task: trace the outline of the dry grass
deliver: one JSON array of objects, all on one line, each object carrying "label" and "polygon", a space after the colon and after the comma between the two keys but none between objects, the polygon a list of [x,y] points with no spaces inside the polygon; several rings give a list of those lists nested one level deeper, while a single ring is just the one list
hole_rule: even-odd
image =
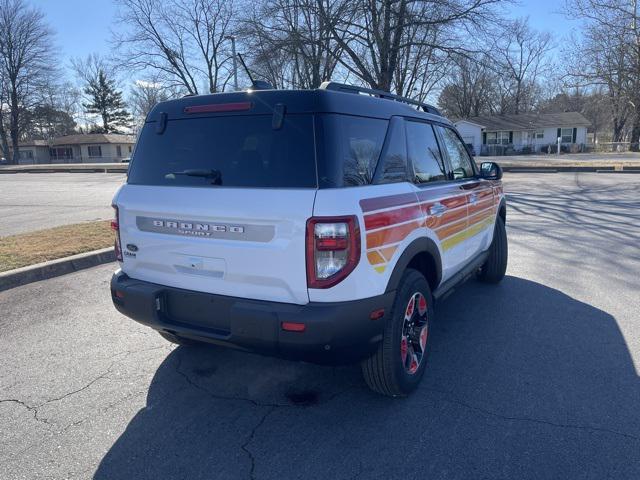
[{"label": "dry grass", "polygon": [[0,238],[0,272],[89,251],[113,246],[114,234],[110,229],[110,221],[98,221],[52,228],[39,231]]}]

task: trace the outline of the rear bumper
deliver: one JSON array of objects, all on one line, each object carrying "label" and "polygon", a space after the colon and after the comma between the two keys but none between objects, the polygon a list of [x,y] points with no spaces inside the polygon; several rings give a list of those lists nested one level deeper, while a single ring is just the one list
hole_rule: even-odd
[{"label": "rear bumper", "polygon": [[[112,300],[117,310],[129,317],[152,328],[207,342],[285,358],[328,364],[342,364],[355,362],[374,353],[382,337],[385,322],[390,313],[395,292],[388,292],[379,296],[354,301],[329,303],[311,303],[300,305],[254,300],[182,290],[133,279],[122,272],[116,272],[111,279]],[[284,331],[282,327],[283,322],[305,323],[305,332]],[[384,308],[384,316],[376,320],[370,320],[371,312]]]}]

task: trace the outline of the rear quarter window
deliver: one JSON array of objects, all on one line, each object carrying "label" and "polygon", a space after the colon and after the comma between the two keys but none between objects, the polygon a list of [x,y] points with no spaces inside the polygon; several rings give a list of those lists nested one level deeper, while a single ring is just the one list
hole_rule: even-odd
[{"label": "rear quarter window", "polygon": [[368,185],[372,183],[373,177],[384,142],[389,121],[388,120],[335,114],[318,115],[320,152],[318,166],[319,188],[349,187],[353,186]]},{"label": "rear quarter window", "polygon": [[[308,114],[291,114],[285,116],[281,129],[272,128],[272,115],[232,115],[212,117],[199,117],[169,120],[163,134],[156,133],[155,122],[149,122],[144,126],[136,147],[127,183],[141,185],[204,187],[219,186],[226,187],[317,188],[313,116]],[[219,171],[219,178],[185,175],[184,171]]]}]

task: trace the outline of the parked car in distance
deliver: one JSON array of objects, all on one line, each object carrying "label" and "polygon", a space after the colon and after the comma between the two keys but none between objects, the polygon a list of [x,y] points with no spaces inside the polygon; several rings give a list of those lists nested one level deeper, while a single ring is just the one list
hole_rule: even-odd
[{"label": "parked car in distance", "polygon": [[158,104],[148,116],[136,146],[127,181],[114,196],[116,247],[120,268],[111,279],[112,303],[123,314],[158,331],[166,340],[184,345],[208,343],[292,359],[327,364],[361,362],[364,378],[371,389],[384,395],[405,396],[417,387],[427,367],[435,302],[471,276],[493,284],[503,279],[507,263],[506,206],[499,165],[488,161],[478,169],[456,128],[433,107],[385,92],[329,82],[317,89],[304,91],[258,90],[187,97]]}]

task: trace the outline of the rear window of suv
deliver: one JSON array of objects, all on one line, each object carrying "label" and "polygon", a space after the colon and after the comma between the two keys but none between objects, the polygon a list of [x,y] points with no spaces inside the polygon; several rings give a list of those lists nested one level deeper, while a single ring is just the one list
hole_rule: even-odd
[{"label": "rear window of suv", "polygon": [[156,121],[145,124],[140,135],[130,169],[128,183],[140,185],[206,187],[216,186],[229,187],[317,188],[313,116],[309,114],[290,114],[285,116],[282,127],[274,129],[272,125],[272,115],[233,115],[169,120],[162,134],[156,133]]}]

